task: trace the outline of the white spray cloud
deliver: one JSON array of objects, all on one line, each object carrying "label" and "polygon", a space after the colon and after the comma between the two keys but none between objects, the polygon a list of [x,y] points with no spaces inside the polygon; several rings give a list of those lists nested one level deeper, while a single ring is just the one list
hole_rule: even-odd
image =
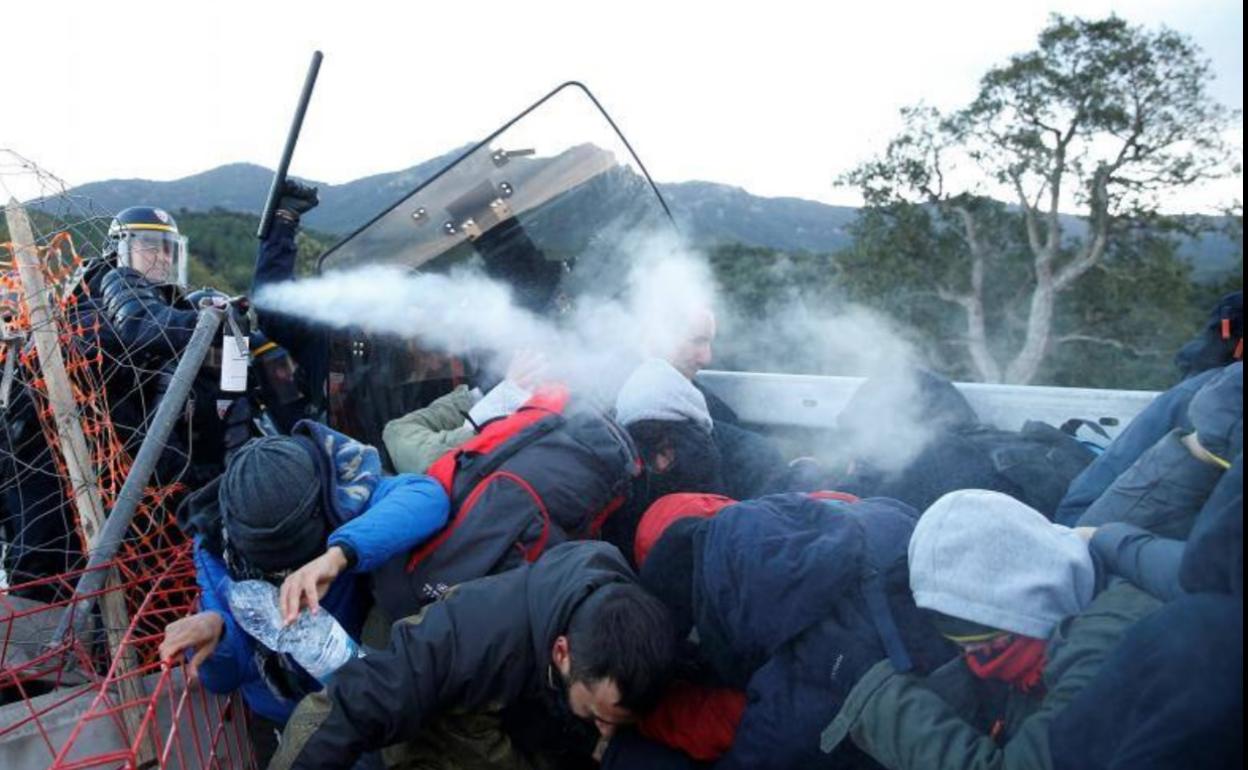
[{"label": "white spray cloud", "polygon": [[637,239],[624,293],[619,296],[582,296],[566,314],[557,318],[543,318],[515,304],[509,286],[483,275],[478,269],[461,268],[448,274],[415,273],[398,266],[369,266],[266,287],[254,298],[259,306],[313,320],[337,328],[358,327],[370,333],[416,339],[431,349],[453,354],[484,353],[486,364],[501,372],[514,352],[528,350],[544,353],[551,363],[551,374],[589,391],[609,396],[643,355],[665,353],[675,348],[686,332],[693,312],[714,304],[713,280],[704,259],[669,235]]},{"label": "white spray cloud", "polygon": [[508,286],[468,267],[447,274],[417,273],[396,266],[371,266],[267,287],[254,299],[262,307],[308,318],[337,328],[358,327],[370,333],[417,339],[425,347],[452,354],[485,353],[485,363],[501,374],[514,352],[528,349],[546,354],[552,375],[608,401],[639,360],[648,355],[667,355],[681,344],[698,315],[714,307],[734,359],[764,368],[786,369],[799,359],[814,373],[886,378],[890,382],[884,402],[872,407],[877,431],[855,431],[851,446],[830,443],[821,454],[866,457],[883,470],[899,470],[926,445],[932,433],[917,412],[916,383],[908,374],[920,359],[912,345],[882,316],[854,305],[837,305],[834,299],[816,304],[804,300],[798,291],[760,320],[750,309],[724,307],[706,258],[669,235],[635,239],[625,291],[615,296],[581,296],[561,318],[543,318],[515,304]]}]

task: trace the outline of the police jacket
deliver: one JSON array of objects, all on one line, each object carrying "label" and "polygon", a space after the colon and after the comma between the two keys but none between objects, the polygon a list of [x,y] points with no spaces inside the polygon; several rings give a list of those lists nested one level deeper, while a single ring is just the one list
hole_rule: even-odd
[{"label": "police jacket", "polygon": [[[324,384],[328,376],[329,362],[329,338],[327,327],[289,314],[257,307],[261,328],[269,338],[290,352],[301,371],[304,381],[302,389],[319,408],[324,406]],[[252,284],[252,296],[256,296],[262,289],[294,279],[297,250],[295,239],[298,229],[298,225],[280,217],[275,217],[268,235],[260,244]]]}]

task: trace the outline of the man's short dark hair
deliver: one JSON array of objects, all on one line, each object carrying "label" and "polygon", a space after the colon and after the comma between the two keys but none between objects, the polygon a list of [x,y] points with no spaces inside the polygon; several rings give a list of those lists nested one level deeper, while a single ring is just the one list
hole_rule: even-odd
[{"label": "man's short dark hair", "polygon": [[621,694],[617,706],[639,714],[652,709],[657,703],[670,679],[675,661],[677,645],[673,623],[667,608],[637,584],[619,583],[599,588],[575,611],[570,621],[567,635],[571,661],[571,682],[593,683],[608,679],[613,681]]}]

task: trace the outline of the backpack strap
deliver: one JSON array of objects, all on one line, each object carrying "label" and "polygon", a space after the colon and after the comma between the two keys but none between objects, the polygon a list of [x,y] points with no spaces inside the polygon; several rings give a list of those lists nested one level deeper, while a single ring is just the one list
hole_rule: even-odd
[{"label": "backpack strap", "polygon": [[[508,417],[484,424],[477,435],[464,444],[442,455],[425,472],[438,481],[448,495],[452,495],[457,471],[461,464],[460,457],[467,455],[480,455],[489,454],[531,425],[550,415],[561,415],[567,406],[570,394],[566,387],[557,384],[539,389],[522,407]],[[508,458],[522,447],[508,447]],[[478,478],[482,478],[490,472],[478,473]]]},{"label": "backpack strap", "polygon": [[897,673],[904,673],[913,669],[913,663],[904,645],[887,601],[884,580],[884,573],[872,565],[863,577],[862,583],[863,593],[869,614],[890,661]]},{"label": "backpack strap", "polygon": [[[499,469],[502,465],[521,451],[562,426],[566,422],[561,415],[532,410],[533,420],[526,420],[521,430],[511,434],[506,441],[487,454],[468,451],[460,452],[455,455],[455,467],[447,491],[454,499],[454,488],[465,489],[473,489],[476,485]],[[480,463],[472,462],[484,458]]]},{"label": "backpack strap", "polygon": [[1059,429],[1064,433],[1078,439],[1077,433],[1081,427],[1086,427],[1099,436],[1108,441],[1112,440],[1107,431],[1096,421],[1083,418],[1071,418],[1064,422]]}]

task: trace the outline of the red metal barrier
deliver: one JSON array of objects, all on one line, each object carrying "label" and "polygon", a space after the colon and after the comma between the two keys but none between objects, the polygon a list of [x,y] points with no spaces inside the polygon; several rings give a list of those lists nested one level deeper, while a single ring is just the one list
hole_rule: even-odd
[{"label": "red metal barrier", "polygon": [[[158,552],[128,557],[106,566],[119,577],[101,592],[121,592],[130,599],[130,623],[120,636],[113,634],[114,649],[109,653],[108,636],[95,617],[79,635],[51,644],[58,619],[70,602],[43,603],[23,598],[25,594],[47,595],[49,586],[64,588],[67,597],[82,572],[71,572],[0,591],[0,698],[0,752],[6,770],[47,767],[59,770],[94,768],[225,768],[249,770],[255,765],[246,727],[247,713],[239,697],[216,697],[196,684],[187,685],[182,663],[166,668],[155,653],[167,623],[194,611],[194,568],[189,543]],[[154,576],[149,570],[153,558],[165,566]]]}]

